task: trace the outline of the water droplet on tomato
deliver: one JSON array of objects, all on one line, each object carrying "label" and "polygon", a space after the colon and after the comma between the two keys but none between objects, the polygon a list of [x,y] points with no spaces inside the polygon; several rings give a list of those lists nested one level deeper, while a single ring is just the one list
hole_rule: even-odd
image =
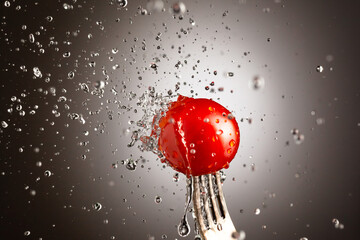
[{"label": "water droplet on tomato", "polygon": [[229,143],[229,144],[232,148],[235,144],[235,140],[232,139]]},{"label": "water droplet on tomato", "polygon": [[220,135],[224,132],[222,130],[218,130],[217,132],[216,130],[216,135]]},{"label": "water droplet on tomato", "polygon": [[196,152],[196,150],[195,149],[191,149],[190,152],[191,154],[195,154]]}]

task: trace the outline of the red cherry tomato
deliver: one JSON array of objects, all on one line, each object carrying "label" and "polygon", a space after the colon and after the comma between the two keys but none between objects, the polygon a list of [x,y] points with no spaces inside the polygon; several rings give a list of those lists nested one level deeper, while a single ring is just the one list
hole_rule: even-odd
[{"label": "red cherry tomato", "polygon": [[234,157],[238,149],[240,140],[240,134],[238,125],[235,119],[227,109],[214,101],[207,99],[197,99],[185,97],[180,95],[176,102],[171,103],[168,110],[165,115],[160,119],[159,124],[161,131],[159,139],[159,149],[163,154],[167,162],[176,170],[189,176],[196,176],[213,173],[223,168],[227,168]]}]

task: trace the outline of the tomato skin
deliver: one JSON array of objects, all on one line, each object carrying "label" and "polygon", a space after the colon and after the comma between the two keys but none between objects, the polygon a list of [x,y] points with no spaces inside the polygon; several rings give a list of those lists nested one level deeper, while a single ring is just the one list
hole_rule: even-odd
[{"label": "tomato skin", "polygon": [[237,122],[226,108],[211,100],[207,99],[197,99],[185,97],[180,95],[177,101],[170,104],[169,108],[164,117],[160,118],[159,125],[161,131],[159,139],[159,149],[163,154],[167,162],[176,170],[189,176],[196,176],[213,173],[223,168],[227,168],[234,157],[238,149],[240,141],[240,134]]}]

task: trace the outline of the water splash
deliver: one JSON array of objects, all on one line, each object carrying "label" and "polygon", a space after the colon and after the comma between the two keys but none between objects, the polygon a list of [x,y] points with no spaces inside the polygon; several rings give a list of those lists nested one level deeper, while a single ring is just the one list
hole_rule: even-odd
[{"label": "water splash", "polygon": [[150,88],[138,98],[137,105],[141,108],[144,113],[141,119],[136,122],[137,129],[132,132],[131,139],[130,143],[126,146],[133,147],[139,139],[142,143],[137,147],[142,151],[150,151],[162,158],[162,154],[158,147],[158,141],[160,134],[161,130],[158,125],[161,118],[166,113],[171,96],[164,96],[160,93],[156,93],[154,87],[148,87]]}]

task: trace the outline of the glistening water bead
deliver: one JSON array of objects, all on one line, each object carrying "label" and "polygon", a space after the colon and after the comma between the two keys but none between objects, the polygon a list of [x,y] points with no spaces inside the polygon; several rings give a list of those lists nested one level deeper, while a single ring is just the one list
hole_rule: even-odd
[{"label": "glistening water bead", "polygon": [[175,2],[172,6],[172,10],[174,14],[181,14],[181,15],[185,13],[186,9],[186,7],[184,3],[182,2]]},{"label": "glistening water bead", "polygon": [[322,73],[324,69],[323,66],[320,65],[316,67],[316,71],[321,73],[321,71]]},{"label": "glistening water bead", "polygon": [[178,234],[183,237],[185,237],[189,235],[190,231],[190,226],[187,219],[187,215],[188,209],[190,205],[192,199],[193,187],[193,181],[192,177],[187,179],[187,185],[186,202],[184,212],[184,214],[178,226]]},{"label": "glistening water bead", "polygon": [[180,177],[179,174],[180,173],[175,173],[173,176],[173,182],[179,182]]},{"label": "glistening water bead", "polygon": [[99,211],[103,208],[102,207],[101,203],[97,202],[98,203],[93,204],[93,209],[97,211]]},{"label": "glistening water bead", "polygon": [[120,8],[125,8],[127,6],[128,2],[128,0],[116,0],[116,2]]},{"label": "glistening water bead", "polygon": [[259,90],[263,88],[264,88],[265,84],[265,79],[263,77],[256,75],[258,76],[256,76],[249,82],[249,86],[250,88],[255,90]]},{"label": "glistening water bead", "polygon": [[126,168],[131,171],[135,171],[137,166],[137,164],[133,159],[129,159],[126,165]]},{"label": "glistening water bead", "polygon": [[50,172],[52,171],[46,170],[44,173],[45,178],[46,177],[50,177],[52,173]]},{"label": "glistening water bead", "polygon": [[2,128],[7,128],[8,126],[7,122],[3,121],[1,121],[1,124]]},{"label": "glistening water bead", "polygon": [[160,204],[162,202],[162,198],[160,196],[156,196],[155,199],[155,203]]}]

